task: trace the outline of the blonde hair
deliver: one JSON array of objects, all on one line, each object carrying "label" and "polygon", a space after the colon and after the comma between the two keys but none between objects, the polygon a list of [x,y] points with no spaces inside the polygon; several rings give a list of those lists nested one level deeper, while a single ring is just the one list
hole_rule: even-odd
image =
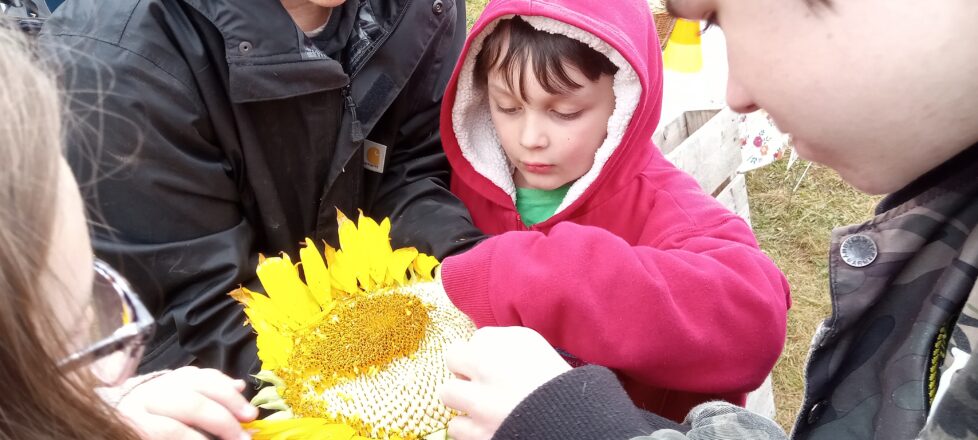
[{"label": "blonde hair", "polygon": [[93,388],[78,380],[71,380],[58,366],[58,360],[68,353],[68,329],[54,317],[52,299],[60,297],[40,288],[40,279],[47,266],[47,257],[52,248],[51,238],[58,206],[58,173],[62,143],[62,107],[57,79],[37,56],[31,40],[7,23],[0,21],[0,168],[0,298],[0,382],[4,386],[3,401],[0,405],[0,439],[52,439],[57,438],[128,439],[137,437],[94,392]]}]

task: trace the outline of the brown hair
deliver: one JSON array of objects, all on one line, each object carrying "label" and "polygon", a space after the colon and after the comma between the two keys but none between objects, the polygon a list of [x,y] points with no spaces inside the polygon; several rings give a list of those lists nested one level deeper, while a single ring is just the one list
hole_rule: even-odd
[{"label": "brown hair", "polygon": [[[474,80],[477,88],[484,89],[488,83],[489,71],[493,69],[503,72],[508,89],[518,92],[520,97],[525,96],[525,82],[523,77],[528,61],[532,57],[532,67],[534,75],[545,91],[551,94],[558,94],[576,90],[583,86],[572,80],[568,75],[564,65],[566,63],[580,71],[591,82],[597,81],[601,75],[614,75],[618,69],[608,58],[581,42],[563,35],[553,34],[535,29],[518,16],[511,19],[502,20],[484,41],[483,48],[477,56],[474,68]],[[519,88],[514,87],[514,82],[519,82]]]},{"label": "brown hair", "polygon": [[[58,366],[58,360],[67,355],[70,329],[56,319],[54,310],[58,296],[41,288],[41,276],[47,269],[55,218],[57,213],[58,177],[61,143],[61,106],[56,81],[33,55],[31,44],[21,33],[0,20],[0,167],[0,254],[0,382],[4,386],[3,402],[0,406],[0,439],[136,439],[137,435],[83,381],[68,377]],[[86,374],[79,370],[79,378]]]}]

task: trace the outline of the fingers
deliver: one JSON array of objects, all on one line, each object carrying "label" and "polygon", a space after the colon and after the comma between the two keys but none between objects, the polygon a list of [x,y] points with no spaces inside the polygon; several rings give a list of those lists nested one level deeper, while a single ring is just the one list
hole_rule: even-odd
[{"label": "fingers", "polygon": [[123,414],[126,418],[129,424],[140,434],[140,438],[151,440],[208,440],[205,436],[199,432],[173,419],[144,412],[137,412],[131,413],[123,411]]},{"label": "fingers", "polygon": [[257,415],[257,410],[250,405],[240,393],[244,386],[244,382],[234,380],[215,370],[186,367],[171,372],[152,380],[141,386],[141,392],[131,394],[130,399],[140,400],[132,404],[142,405],[149,414],[170,418],[174,421],[227,440],[247,438],[247,435],[241,427],[240,422],[253,420]]},{"label": "fingers", "polygon": [[210,369],[203,369],[197,380],[199,381],[196,388],[201,394],[226,408],[236,417],[239,422],[248,422],[254,420],[258,413],[257,409],[250,404],[241,393],[245,385],[244,381],[232,379],[216,370]]},{"label": "fingers", "polygon": [[464,379],[469,379],[479,377],[476,373],[478,362],[478,352],[474,351],[471,342],[459,342],[450,346],[446,351],[445,358],[447,368],[458,377]]},{"label": "fingers", "polygon": [[233,388],[227,387],[209,387],[198,390],[202,395],[225,408],[235,417],[238,422],[249,422],[255,419],[258,414],[258,410],[247,401],[240,392]]},{"label": "fingers", "polygon": [[466,414],[473,413],[476,408],[476,403],[480,399],[479,386],[470,381],[458,379],[451,379],[439,388],[439,397],[445,406],[459,411]]},{"label": "fingers", "polygon": [[199,429],[226,440],[239,440],[244,433],[237,419],[227,408],[197,392],[189,392],[185,391],[161,397],[160,401],[147,406],[147,410],[153,414],[171,418],[186,425]]},{"label": "fingers", "polygon": [[494,433],[487,430],[481,425],[477,423],[472,419],[466,416],[458,416],[449,421],[447,432],[450,438],[457,440],[486,440],[490,439]]}]

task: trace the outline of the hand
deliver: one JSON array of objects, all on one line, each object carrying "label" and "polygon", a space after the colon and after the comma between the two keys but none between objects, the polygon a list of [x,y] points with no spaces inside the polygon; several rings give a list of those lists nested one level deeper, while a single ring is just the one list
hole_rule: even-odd
[{"label": "hand", "polygon": [[455,440],[490,439],[510,412],[527,396],[542,385],[571,368],[540,334],[530,329],[522,327],[486,327],[476,331],[468,342],[456,344],[449,349],[446,355],[447,367],[457,376],[442,386],[439,395],[444,404],[463,413],[448,424],[448,435]]},{"label": "hand", "polygon": [[[257,415],[257,409],[250,405],[241,393],[246,385],[242,380],[234,380],[214,369],[201,369],[194,367],[183,367],[136,385],[120,400],[116,408],[132,426],[146,439],[206,440],[203,432],[224,440],[237,440],[251,438],[241,427],[240,423],[254,420]],[[139,381],[142,377],[135,377],[130,381]]]}]

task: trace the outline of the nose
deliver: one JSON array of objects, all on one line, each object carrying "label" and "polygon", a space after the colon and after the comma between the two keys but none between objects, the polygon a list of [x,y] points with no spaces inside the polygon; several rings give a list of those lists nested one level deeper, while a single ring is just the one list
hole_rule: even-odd
[{"label": "nose", "polygon": [[753,99],[738,81],[737,81],[731,73],[728,77],[726,99],[729,107],[736,112],[741,113],[750,113],[759,109],[759,106],[753,102]]},{"label": "nose", "polygon": [[535,149],[544,147],[548,144],[546,134],[542,124],[540,121],[536,121],[531,117],[527,117],[524,121],[520,135],[520,142],[521,146],[527,149]]}]

